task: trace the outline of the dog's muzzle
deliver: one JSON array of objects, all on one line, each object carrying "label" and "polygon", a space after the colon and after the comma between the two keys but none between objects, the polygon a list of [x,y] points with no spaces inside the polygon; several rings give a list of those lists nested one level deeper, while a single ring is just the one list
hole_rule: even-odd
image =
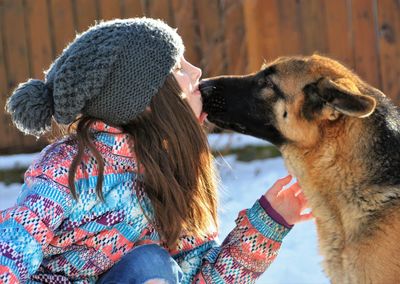
[{"label": "dog's muzzle", "polygon": [[226,101],[224,97],[220,91],[222,89],[214,85],[212,80],[202,80],[200,83],[199,88],[203,101],[203,111],[211,115],[216,113],[220,113],[225,111],[226,107]]}]

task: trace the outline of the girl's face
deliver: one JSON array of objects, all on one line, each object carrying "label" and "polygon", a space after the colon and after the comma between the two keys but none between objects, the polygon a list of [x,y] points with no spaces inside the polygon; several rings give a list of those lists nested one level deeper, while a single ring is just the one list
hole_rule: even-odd
[{"label": "girl's face", "polygon": [[182,97],[187,100],[193,111],[201,124],[203,123],[207,115],[202,112],[202,100],[200,92],[198,87],[200,78],[202,74],[201,69],[191,64],[182,56],[182,58],[173,71],[174,76],[178,82],[183,92]]}]

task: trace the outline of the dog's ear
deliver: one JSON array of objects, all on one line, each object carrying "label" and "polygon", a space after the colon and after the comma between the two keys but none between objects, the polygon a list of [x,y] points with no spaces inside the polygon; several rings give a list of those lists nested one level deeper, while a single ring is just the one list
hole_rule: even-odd
[{"label": "dog's ear", "polygon": [[343,78],[334,81],[328,78],[321,78],[316,82],[308,85],[303,89],[305,96],[305,101],[303,107],[303,114],[306,119],[312,119],[317,115],[321,115],[330,120],[336,120],[341,114],[361,118],[367,117],[372,114],[376,106],[376,101],[373,97],[361,94],[358,88],[351,80]]}]

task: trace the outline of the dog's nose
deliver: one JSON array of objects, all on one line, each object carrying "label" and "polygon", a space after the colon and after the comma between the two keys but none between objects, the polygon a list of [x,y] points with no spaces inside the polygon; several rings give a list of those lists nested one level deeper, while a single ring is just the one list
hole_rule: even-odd
[{"label": "dog's nose", "polygon": [[213,85],[211,80],[207,80],[201,80],[199,84],[199,89],[203,99],[209,97],[212,93],[215,88],[215,86]]}]

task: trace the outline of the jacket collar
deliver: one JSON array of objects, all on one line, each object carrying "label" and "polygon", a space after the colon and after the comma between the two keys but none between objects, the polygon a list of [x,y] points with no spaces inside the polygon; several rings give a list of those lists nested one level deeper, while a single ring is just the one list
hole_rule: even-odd
[{"label": "jacket collar", "polygon": [[94,138],[96,142],[107,147],[113,154],[117,155],[131,158],[135,158],[134,152],[132,151],[133,143],[132,139],[130,135],[126,133],[124,133],[122,129],[117,127],[112,126],[100,121],[98,121],[91,125],[90,129],[94,134]]},{"label": "jacket collar", "polygon": [[120,128],[111,126],[101,121],[97,121],[93,123],[90,128],[95,132],[104,132],[112,134],[123,134],[123,130]]}]

